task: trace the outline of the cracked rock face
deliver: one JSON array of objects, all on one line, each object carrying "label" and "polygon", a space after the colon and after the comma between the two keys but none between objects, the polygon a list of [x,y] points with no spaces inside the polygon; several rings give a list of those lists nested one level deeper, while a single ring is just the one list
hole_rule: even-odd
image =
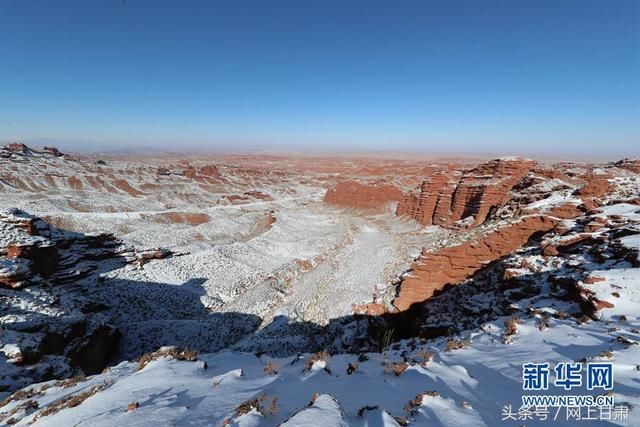
[{"label": "cracked rock face", "polygon": [[431,225],[450,226],[459,221],[471,218],[464,227],[473,227],[483,223],[492,211],[502,206],[511,199],[510,192],[514,186],[532,170],[536,164],[534,161],[514,158],[492,160],[482,164],[475,168],[467,171],[439,172],[433,175],[420,186],[419,191],[408,193],[399,205],[396,211],[397,215],[406,215],[425,225]]},{"label": "cracked rock face", "polygon": [[459,245],[445,248],[439,251],[423,253],[413,264],[409,273],[405,274],[401,283],[398,297],[394,300],[393,305],[400,311],[407,310],[412,304],[426,300],[445,287],[445,285],[458,283],[468,278],[485,265],[509,254],[520,247],[537,233],[549,231],[554,228],[558,221],[556,218],[542,215],[526,217],[515,223],[495,230],[475,240],[466,241]]},{"label": "cracked rock face", "polygon": [[[0,349],[14,372],[14,376],[22,381],[47,379],[67,376],[79,369],[88,374],[100,372],[109,362],[117,350],[121,334],[102,313],[107,307],[95,302],[78,288],[77,282],[99,270],[102,263],[111,262],[121,265],[143,259],[166,257],[169,253],[160,249],[137,253],[121,246],[120,242],[108,234],[88,235],[57,229],[41,219],[17,209],[0,210],[0,320],[2,331],[0,338]],[[11,383],[0,386],[12,387]]]}]

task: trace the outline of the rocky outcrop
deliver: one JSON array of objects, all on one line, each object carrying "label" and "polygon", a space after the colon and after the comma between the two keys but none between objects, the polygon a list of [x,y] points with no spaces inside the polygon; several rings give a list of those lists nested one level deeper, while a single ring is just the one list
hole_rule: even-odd
[{"label": "rocky outcrop", "polygon": [[362,183],[355,181],[341,181],[328,190],[324,197],[324,202],[333,205],[350,208],[379,209],[390,203],[399,201],[403,196],[402,191],[393,185],[378,182],[368,183]]},{"label": "rocky outcrop", "polygon": [[207,165],[203,166],[198,169],[192,165],[187,164],[187,168],[183,169],[182,174],[187,177],[197,181],[210,182],[215,182],[221,179],[222,177],[219,172],[218,168],[214,165]]},{"label": "rocky outcrop", "polygon": [[64,156],[64,152],[63,154],[58,148],[50,146],[44,146],[43,148],[43,152],[51,155],[55,157],[60,157]]},{"label": "rocky outcrop", "polygon": [[537,234],[553,229],[560,220],[544,215],[527,216],[515,223],[495,230],[479,238],[433,252],[424,252],[412,265],[410,271],[403,276],[399,289],[398,297],[393,301],[393,305],[400,311],[407,310],[412,304],[426,300],[449,284],[456,284],[470,277],[476,272],[489,263],[509,254],[520,247]]},{"label": "rocky outcrop", "polygon": [[451,172],[440,171],[434,173],[429,179],[424,181],[417,192],[410,192],[406,194],[398,205],[396,211],[396,215],[401,216],[408,216],[425,225],[443,225],[449,223],[451,219],[451,208],[452,198],[456,188],[458,177]]},{"label": "rocky outcrop", "polygon": [[434,173],[429,179],[425,180],[417,191],[406,194],[398,206],[396,214],[400,216],[406,215],[425,225],[438,225],[448,227],[454,225],[466,228],[470,228],[483,223],[493,211],[507,203],[511,198],[510,191],[521,179],[525,177],[536,164],[534,161],[516,158],[504,158],[490,161],[468,171],[460,172],[443,171]]},{"label": "rocky outcrop", "polygon": [[[161,248],[139,250],[126,246],[109,234],[86,235],[56,228],[43,220],[17,209],[0,209],[0,353],[17,369],[25,368],[17,377],[25,379],[32,377],[39,380],[72,375],[74,369],[81,369],[86,375],[100,372],[118,351],[121,332],[111,324],[111,318],[105,313],[110,309],[104,303],[94,299],[84,286],[101,282],[99,272],[132,264],[142,265],[150,260],[161,259],[174,255],[171,251]],[[20,384],[12,380],[5,384],[6,378],[0,378],[0,388]],[[40,364],[43,369],[32,369],[33,364]]]},{"label": "rocky outcrop", "polygon": [[619,168],[626,169],[635,173],[640,174],[640,158],[625,158],[615,163],[615,166]]},{"label": "rocky outcrop", "polygon": [[211,177],[220,178],[221,176],[218,169],[215,165],[205,165],[199,169],[199,173],[204,176]]},{"label": "rocky outcrop", "polygon": [[47,277],[53,274],[58,266],[58,251],[55,244],[46,235],[46,223],[17,209],[0,210],[0,253],[3,257],[0,264],[0,286],[17,289],[23,287],[35,274]]},{"label": "rocky outcrop", "polygon": [[586,198],[599,198],[612,191],[613,186],[609,180],[611,177],[607,175],[591,175],[585,177],[586,183],[580,188],[575,191],[576,195]]}]

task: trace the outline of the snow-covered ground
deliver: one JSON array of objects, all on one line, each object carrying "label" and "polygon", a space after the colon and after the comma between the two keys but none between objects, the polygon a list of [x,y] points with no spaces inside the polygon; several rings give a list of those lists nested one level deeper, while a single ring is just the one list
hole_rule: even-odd
[{"label": "snow-covered ground", "polygon": [[[30,397],[7,404],[2,412],[11,411],[27,401],[37,402],[27,411],[19,410],[13,415],[21,426],[36,420],[39,426],[83,425],[100,426],[127,425],[133,426],[168,425],[314,426],[318,425],[397,426],[405,420],[415,426],[453,426],[544,425],[556,417],[555,425],[569,426],[577,423],[563,410],[557,414],[551,410],[548,420],[504,421],[505,407],[511,405],[515,413],[521,405],[522,385],[522,364],[538,361],[551,363],[605,361],[614,363],[614,396],[616,404],[631,408],[627,419],[592,423],[586,425],[638,425],[640,398],[638,383],[640,364],[640,319],[636,318],[620,322],[596,322],[577,324],[571,320],[552,319],[547,329],[540,331],[536,317],[524,320],[509,344],[503,344],[503,317],[486,324],[478,331],[464,335],[464,348],[448,351],[445,339],[429,341],[412,340],[400,342],[384,353],[337,355],[309,366],[309,355],[276,359],[229,351],[200,355],[197,361],[182,361],[161,357],[140,369],[138,363],[124,362],[102,374],[87,378],[68,388],[57,386],[55,381],[35,385],[25,390]],[[104,388],[74,407],[43,415],[47,408],[64,407],[69,398],[85,393],[95,387]],[[390,371],[392,364],[405,362],[408,367],[398,375]],[[242,404],[256,398],[263,400],[250,405],[243,414]],[[558,387],[556,394],[571,394]],[[134,404],[135,408],[127,411],[128,404]],[[347,371],[350,366],[355,370],[350,375]]]},{"label": "snow-covered ground", "polygon": [[[305,170],[281,160],[234,159],[231,164],[216,164],[220,174],[201,175],[208,164],[203,158],[192,162],[157,159],[62,159],[37,155],[32,159],[0,163],[0,198],[3,206],[23,208],[55,225],[49,238],[60,237],[61,263],[67,267],[50,281],[37,277],[26,288],[0,288],[0,380],[0,424],[68,426],[158,425],[325,426],[427,426],[576,425],[578,421],[565,409],[549,412],[546,422],[537,414],[518,413],[524,392],[522,364],[613,362],[615,384],[612,392],[549,388],[556,394],[613,395],[621,416],[583,422],[588,425],[640,425],[640,239],[639,205],[620,202],[638,196],[639,176],[628,171],[611,180],[617,188],[605,206],[563,223],[513,253],[483,267],[471,278],[423,304],[409,325],[404,319],[352,316],[352,304],[390,301],[395,295],[394,280],[407,269],[422,248],[437,248],[475,238],[520,216],[583,202],[573,194],[577,187],[554,177],[532,186],[495,214],[497,219],[472,230],[453,232],[395,217],[391,205],[377,211],[354,211],[328,206],[321,201],[325,190],[341,174],[319,167]],[[108,324],[122,333],[114,366],[89,377],[72,377],[80,371],[57,346],[62,336],[78,341]],[[9,276],[28,264],[0,257],[0,275]],[[144,249],[160,247],[174,251],[170,258],[141,260]],[[17,238],[15,223],[2,228],[3,248]],[[145,366],[134,360],[162,345],[175,346],[144,358]],[[408,336],[407,327],[424,336],[397,341],[397,336]],[[96,231],[116,234],[99,241],[90,239]],[[415,186],[415,178],[397,176],[397,182]],[[543,245],[557,246],[557,253],[543,253]],[[30,355],[42,358],[32,365],[22,359]],[[508,409],[515,411],[515,419],[504,419]],[[383,347],[382,353],[358,352]]]}]

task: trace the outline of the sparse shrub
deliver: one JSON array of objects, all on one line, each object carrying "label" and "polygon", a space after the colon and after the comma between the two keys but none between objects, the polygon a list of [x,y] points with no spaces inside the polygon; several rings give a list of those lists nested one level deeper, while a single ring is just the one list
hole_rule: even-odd
[{"label": "sparse shrub", "polygon": [[[593,319],[591,317],[586,314],[582,314],[576,319],[576,323],[580,325],[580,324],[584,324],[589,322]],[[601,318],[598,320],[602,321],[603,319]]]},{"label": "sparse shrub", "polygon": [[504,335],[505,336],[511,336],[517,333],[518,328],[518,324],[520,324],[521,320],[516,316],[512,316],[505,320]]},{"label": "sparse shrub", "polygon": [[433,353],[427,351],[421,350],[415,354],[415,355],[413,359],[414,363],[420,364],[421,366],[426,367],[426,366],[431,360],[433,356]]},{"label": "sparse shrub", "polygon": [[387,374],[394,374],[395,376],[399,376],[403,374],[410,365],[406,362],[402,361],[404,362],[385,362],[384,365],[384,373]]},{"label": "sparse shrub", "polygon": [[15,407],[11,410],[5,413],[0,413],[0,422],[4,420],[6,424],[15,424],[18,420],[12,417],[17,413],[23,411],[28,412],[32,411],[38,408],[39,406],[37,402],[33,400],[28,400],[23,402]]},{"label": "sparse shrub", "polygon": [[605,351],[601,352],[600,357],[603,358],[609,358],[607,359],[613,358],[613,351],[607,350],[609,351]]},{"label": "sparse shrub", "polygon": [[538,328],[541,332],[547,329],[549,325],[551,317],[548,314],[544,313],[546,314],[542,314],[539,320],[538,324]]},{"label": "sparse shrub", "polygon": [[308,406],[312,406],[315,402],[317,399],[319,395],[318,393],[314,393],[311,398],[309,403]]},{"label": "sparse shrub", "polygon": [[64,409],[71,408],[78,406],[87,399],[99,392],[104,390],[112,385],[114,383],[112,382],[106,382],[100,385],[92,387],[89,389],[80,393],[68,396],[65,397],[47,406],[43,409],[34,417],[34,421],[42,417],[52,415]]},{"label": "sparse shrub", "polygon": [[435,391],[428,391],[426,392],[422,392],[417,394],[414,399],[411,400],[405,405],[404,410],[412,416],[416,416],[417,410],[422,404],[425,396],[436,397],[441,396]]},{"label": "sparse shrub", "polygon": [[346,372],[349,375],[351,375],[357,371],[359,367],[358,364],[354,363],[349,363],[347,367]]},{"label": "sparse shrub", "polygon": [[263,403],[268,398],[266,394],[262,393],[256,397],[243,402],[235,408],[235,414],[237,418],[248,413],[252,411],[255,407],[261,414],[263,410]]},{"label": "sparse shrub", "polygon": [[395,421],[402,427],[407,427],[409,424],[409,419],[405,416],[394,416]]},{"label": "sparse shrub", "polygon": [[81,374],[65,380],[56,381],[55,386],[63,388],[68,388],[72,387],[85,380],[86,378],[84,374]]},{"label": "sparse shrub", "polygon": [[0,408],[4,406],[13,401],[23,400],[30,399],[35,396],[42,394],[42,392],[35,388],[31,388],[27,390],[19,390],[4,399],[0,403]]},{"label": "sparse shrub", "polygon": [[271,415],[275,415],[278,411],[278,397],[274,397],[271,401],[269,405],[266,409],[266,414]]},{"label": "sparse shrub", "polygon": [[310,371],[315,363],[318,362],[323,361],[327,364],[330,359],[330,354],[325,350],[321,351],[313,354],[306,360],[304,370],[302,371],[306,372]]},{"label": "sparse shrub", "polygon": [[552,314],[553,317],[560,320],[565,320],[569,318],[571,316],[565,312],[559,310]]},{"label": "sparse shrub", "polygon": [[267,375],[277,375],[278,373],[278,367],[275,363],[271,362],[270,362],[266,364],[264,368],[264,373]]},{"label": "sparse shrub", "polygon": [[447,352],[448,352],[455,350],[462,349],[466,346],[462,340],[453,339],[449,339],[447,342],[445,350]]},{"label": "sparse shrub", "polygon": [[198,352],[196,351],[186,349],[182,350],[174,347],[169,347],[167,348],[162,348],[155,352],[145,354],[138,359],[139,370],[143,369],[146,365],[152,361],[159,359],[163,357],[169,357],[177,360],[184,361],[198,361]]},{"label": "sparse shrub", "polygon": [[269,415],[273,415],[277,412],[278,408],[277,397],[270,399],[268,397],[265,393],[261,393],[261,394],[240,404],[235,410],[235,416],[239,417],[248,413],[255,409],[264,416]]}]

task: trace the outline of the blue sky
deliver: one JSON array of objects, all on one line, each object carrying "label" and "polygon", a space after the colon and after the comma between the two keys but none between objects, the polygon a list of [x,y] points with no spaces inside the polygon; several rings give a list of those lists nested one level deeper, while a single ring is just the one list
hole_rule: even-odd
[{"label": "blue sky", "polygon": [[55,143],[61,148],[99,151],[136,148],[201,149],[389,150],[517,153],[640,154],[640,1],[543,0],[395,1],[187,1],[99,0],[92,1],[0,0],[0,141],[17,139],[35,143]]}]

